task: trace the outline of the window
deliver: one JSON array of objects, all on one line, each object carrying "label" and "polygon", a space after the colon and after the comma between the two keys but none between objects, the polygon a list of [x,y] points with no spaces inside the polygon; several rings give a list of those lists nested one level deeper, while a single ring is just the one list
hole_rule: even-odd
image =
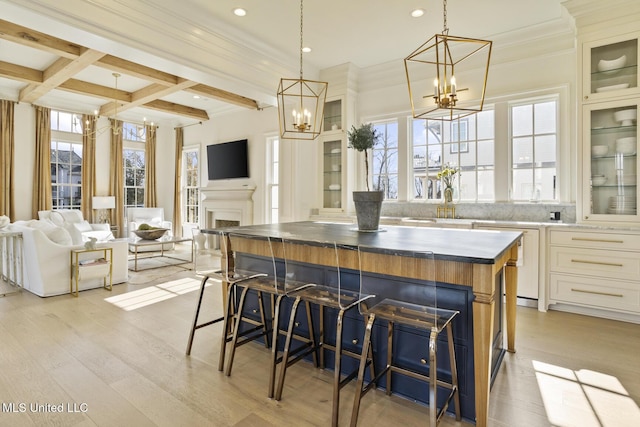
[{"label": "window", "polygon": [[183,203],[184,212],[183,217],[183,222],[194,224],[199,224],[199,203],[200,199],[199,184],[199,153],[198,149],[183,150],[183,184],[184,188]]},{"label": "window", "polygon": [[279,137],[271,137],[267,138],[268,156],[268,163],[267,170],[269,170],[267,179],[268,203],[267,210],[268,214],[267,223],[275,223],[279,222],[279,141]]},{"label": "window", "polygon": [[436,176],[446,163],[460,171],[455,181],[454,192],[456,199],[467,201],[494,200],[494,110],[485,110],[479,113],[451,121],[416,119],[412,120],[413,174],[413,199],[432,200],[440,200],[442,196],[442,183]]},{"label": "window", "polygon": [[145,167],[145,153],[144,149],[130,148],[125,148],[123,153],[124,161],[124,185],[125,207],[144,207]]},{"label": "window", "polygon": [[398,125],[396,120],[391,121],[374,123],[374,128],[381,136],[378,143],[372,150],[372,155],[371,168],[373,189],[384,191],[386,200],[398,198]]},{"label": "window", "polygon": [[52,208],[57,209],[80,209],[82,190],[81,180],[82,174],[82,163],[81,116],[77,114],[51,110],[51,127],[52,133],[50,149],[50,158],[52,193]]},{"label": "window", "polygon": [[524,104],[510,106],[511,131],[512,175],[512,184],[511,199],[515,201],[552,201],[557,200],[556,165],[557,140],[558,136],[557,121],[557,99],[550,99]]}]

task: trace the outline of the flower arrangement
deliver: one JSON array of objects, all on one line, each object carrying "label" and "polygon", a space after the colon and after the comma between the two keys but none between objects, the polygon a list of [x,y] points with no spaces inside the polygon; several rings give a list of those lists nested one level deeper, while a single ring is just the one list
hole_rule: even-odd
[{"label": "flower arrangement", "polygon": [[447,163],[437,174],[437,178],[442,180],[446,188],[452,188],[455,176],[458,172],[458,168],[452,167]]}]

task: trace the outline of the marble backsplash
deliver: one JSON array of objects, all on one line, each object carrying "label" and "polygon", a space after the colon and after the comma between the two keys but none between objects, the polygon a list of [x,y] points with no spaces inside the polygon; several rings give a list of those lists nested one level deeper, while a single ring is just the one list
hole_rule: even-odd
[{"label": "marble backsplash", "polygon": [[[520,204],[514,203],[455,203],[456,218],[465,219],[512,221],[550,222],[550,212],[560,212],[560,221],[564,223],[576,223],[576,209],[575,204],[564,204],[524,203]],[[436,218],[437,204],[417,202],[384,202],[382,208],[382,217]]]}]

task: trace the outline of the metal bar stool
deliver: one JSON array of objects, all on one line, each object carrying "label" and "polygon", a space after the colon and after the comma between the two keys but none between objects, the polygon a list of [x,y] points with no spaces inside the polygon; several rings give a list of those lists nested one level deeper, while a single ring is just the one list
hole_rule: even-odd
[{"label": "metal bar stool", "polygon": [[[196,274],[204,276],[201,281],[199,294],[194,317],[187,344],[186,355],[190,355],[196,330],[223,321],[225,316],[201,323],[198,323],[205,287],[209,279],[220,280],[223,286],[223,295],[225,296],[235,292],[234,285],[238,282],[252,279],[266,275],[267,273],[242,271],[234,271],[234,263],[233,256],[228,250],[227,234],[221,231],[219,236],[221,255],[221,269],[212,271],[208,270],[202,271],[197,270],[197,265],[194,261],[194,267]],[[201,244],[200,236],[203,236],[198,228],[192,231],[194,240],[198,237],[198,244]],[[223,370],[221,369],[219,361],[219,370]],[[226,335],[223,333],[226,342]]]},{"label": "metal bar stool", "polygon": [[[295,363],[311,352],[320,354],[320,367],[324,369],[324,349],[332,350],[335,354],[332,407],[332,426],[338,425],[340,392],[343,387],[356,377],[358,369],[354,370],[341,379],[341,366],[342,356],[349,356],[359,361],[362,355],[343,348],[343,334],[344,316],[346,312],[358,306],[361,301],[357,291],[342,290],[340,268],[340,260],[350,256],[354,259],[357,255],[356,247],[339,247],[335,243],[324,250],[323,263],[336,274],[326,282],[333,282],[334,286],[313,284],[302,288],[290,295],[295,298],[291,311],[287,336],[283,353],[283,359],[287,361],[282,364],[276,395],[276,401],[281,398],[287,367]],[[294,357],[290,353],[289,349],[295,325],[295,318],[300,301],[305,302],[308,316],[310,312],[309,303],[319,305],[319,340],[314,347]],[[337,310],[335,346],[324,341],[324,312],[327,307]],[[287,277],[293,276],[296,272],[293,256],[305,252],[300,243],[283,240],[287,270]],[[369,365],[372,379],[375,375],[371,342],[363,344],[364,366]]]},{"label": "metal bar stool", "polygon": [[[264,336],[266,342],[269,338],[268,334],[272,332],[269,384],[268,398],[274,397],[276,370],[278,364],[282,362],[283,358],[278,356],[278,337],[285,332],[280,330],[279,321],[283,298],[293,292],[310,285],[305,282],[299,282],[282,278],[278,273],[276,258],[276,253],[283,251],[277,239],[267,238],[266,242],[272,265],[272,269],[267,276],[236,282],[234,286],[242,289],[239,299],[236,312],[232,312],[234,296],[229,293],[226,304],[223,329],[228,330],[230,322],[234,322],[233,332],[230,338],[224,337],[222,342],[219,368],[221,371],[227,341],[231,342],[230,350],[225,372],[228,377],[231,373],[236,348]],[[255,291],[262,305],[261,294],[271,294],[272,307],[271,312],[271,328],[267,328],[267,320],[262,313],[260,322],[247,317],[245,312],[245,304],[247,295],[250,290]],[[313,327],[310,315],[307,319],[310,336],[306,337],[297,335],[296,339],[302,341],[302,345],[295,350],[296,353],[315,346]],[[256,324],[264,329],[258,333],[256,328],[245,331],[240,330],[241,325],[246,322]],[[232,248],[241,248],[241,243],[236,245],[236,236],[230,233],[229,238]],[[249,265],[244,265],[250,270],[255,270]],[[261,307],[261,313],[265,309]]]},{"label": "metal bar stool", "polygon": [[[386,321],[388,329],[388,342],[386,368],[363,387],[366,362],[366,355],[363,350],[361,357],[351,421],[351,425],[356,427],[361,399],[369,390],[375,386],[382,375],[386,375],[386,393],[390,396],[392,389],[392,372],[429,382],[430,426],[436,426],[447,409],[451,400],[454,401],[456,420],[461,420],[456,360],[452,329],[452,321],[459,311],[446,309],[438,306],[434,256],[431,252],[413,253],[409,255],[423,264],[425,277],[424,283],[415,285],[407,283],[396,284],[384,279],[368,277],[361,271],[375,261],[366,247],[358,247],[360,267],[360,298],[362,302],[359,306],[361,312],[367,319],[363,348],[370,343],[373,324],[377,318]],[[393,359],[393,337],[395,323],[429,331],[429,370],[427,374],[396,365]],[[437,339],[439,334],[446,330],[451,373],[451,383],[437,379]],[[437,410],[437,393],[438,387],[449,389],[449,394],[441,409]]]}]

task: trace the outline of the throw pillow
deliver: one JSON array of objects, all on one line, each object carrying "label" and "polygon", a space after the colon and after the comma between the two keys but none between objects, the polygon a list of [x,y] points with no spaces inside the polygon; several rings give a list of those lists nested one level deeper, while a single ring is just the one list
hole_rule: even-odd
[{"label": "throw pillow", "polygon": [[64,224],[64,219],[62,215],[58,212],[52,211],[49,216],[49,220],[54,224],[57,226],[63,226]]},{"label": "throw pillow", "polygon": [[61,227],[57,227],[48,233],[46,233],[48,238],[52,241],[60,245],[68,246],[72,245],[72,238],[68,231]]},{"label": "throw pillow", "polygon": [[60,212],[66,222],[71,223],[77,223],[83,221],[83,216],[81,211],[76,209],[72,209],[68,210],[64,210]]},{"label": "throw pillow", "polygon": [[80,222],[74,223],[75,228],[82,233],[83,232],[92,231],[92,228],[88,221],[85,220]]}]

